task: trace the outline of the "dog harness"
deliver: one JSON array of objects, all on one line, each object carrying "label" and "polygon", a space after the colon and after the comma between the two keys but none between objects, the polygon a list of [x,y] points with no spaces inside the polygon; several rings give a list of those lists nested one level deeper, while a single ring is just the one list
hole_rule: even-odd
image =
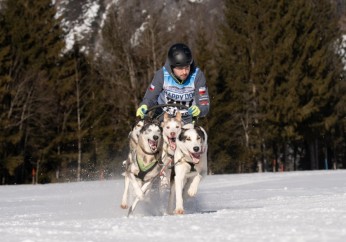
[{"label": "dog harness", "polygon": [[192,172],[196,171],[195,167],[195,163],[189,162],[187,162],[190,166],[191,167],[190,172]]},{"label": "dog harness", "polygon": [[156,165],[159,161],[157,160],[155,160],[146,165],[144,163],[143,159],[139,159],[139,158],[136,154],[136,161],[138,165],[139,169],[139,173],[136,175],[134,175],[143,181],[146,174],[154,169]]},{"label": "dog harness", "polygon": [[174,169],[174,166],[178,165],[178,163],[182,162],[183,158],[185,162],[190,165],[191,169],[190,167],[190,172],[192,172],[196,171],[195,166],[195,165],[199,163],[196,163],[190,162],[185,159],[184,158],[183,156],[182,158],[177,161],[173,166]]}]

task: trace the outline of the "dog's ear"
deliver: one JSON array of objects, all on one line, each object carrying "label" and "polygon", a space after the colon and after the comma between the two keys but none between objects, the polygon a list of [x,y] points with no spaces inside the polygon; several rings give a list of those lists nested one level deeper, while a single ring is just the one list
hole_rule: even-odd
[{"label": "dog's ear", "polygon": [[203,131],[200,126],[196,126],[195,129],[197,133],[202,139],[204,142],[205,138],[205,135]]},{"label": "dog's ear", "polygon": [[166,112],[164,112],[164,122],[168,121],[169,117],[169,114]]},{"label": "dog's ear", "polygon": [[147,126],[145,125],[150,124],[152,123],[152,119],[149,117],[145,117],[147,118],[143,119],[143,126]]},{"label": "dog's ear", "polygon": [[186,129],[182,129],[180,133],[178,138],[180,142],[181,141],[185,141],[186,139],[185,133]]},{"label": "dog's ear", "polygon": [[192,123],[186,123],[188,124],[184,124],[182,127],[182,128],[187,130],[188,129],[194,129],[194,124]]},{"label": "dog's ear", "polygon": [[161,131],[162,129],[161,125],[162,125],[160,121],[157,119],[153,119],[152,121],[152,125],[153,124],[157,125],[160,129]]},{"label": "dog's ear", "polygon": [[176,114],[176,118],[180,123],[182,121],[181,114],[180,110],[179,112],[178,110]]}]

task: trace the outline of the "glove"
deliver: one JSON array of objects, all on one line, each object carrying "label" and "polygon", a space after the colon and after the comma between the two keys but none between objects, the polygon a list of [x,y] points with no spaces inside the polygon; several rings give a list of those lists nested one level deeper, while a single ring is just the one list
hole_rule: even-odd
[{"label": "glove", "polygon": [[188,109],[188,113],[194,117],[198,116],[200,113],[201,112],[198,106],[194,105],[192,106]]},{"label": "glove", "polygon": [[136,116],[141,118],[142,119],[143,119],[148,109],[147,105],[144,104],[142,105],[138,108],[136,112]]}]

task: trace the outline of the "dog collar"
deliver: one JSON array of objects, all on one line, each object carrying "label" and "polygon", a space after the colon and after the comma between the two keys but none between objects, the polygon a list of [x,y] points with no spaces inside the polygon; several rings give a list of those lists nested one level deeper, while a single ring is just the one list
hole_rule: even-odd
[{"label": "dog collar", "polygon": [[148,155],[154,155],[160,152],[159,151],[158,149],[157,151],[152,153],[145,151],[143,147],[141,147],[142,152]]}]

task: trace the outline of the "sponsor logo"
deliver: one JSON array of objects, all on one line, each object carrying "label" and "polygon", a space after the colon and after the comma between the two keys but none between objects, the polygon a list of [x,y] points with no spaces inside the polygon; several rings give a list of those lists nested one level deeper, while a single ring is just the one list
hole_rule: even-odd
[{"label": "sponsor logo", "polygon": [[193,92],[189,93],[178,93],[167,91],[166,92],[166,97],[174,100],[185,101],[189,101],[194,98],[194,94]]}]

